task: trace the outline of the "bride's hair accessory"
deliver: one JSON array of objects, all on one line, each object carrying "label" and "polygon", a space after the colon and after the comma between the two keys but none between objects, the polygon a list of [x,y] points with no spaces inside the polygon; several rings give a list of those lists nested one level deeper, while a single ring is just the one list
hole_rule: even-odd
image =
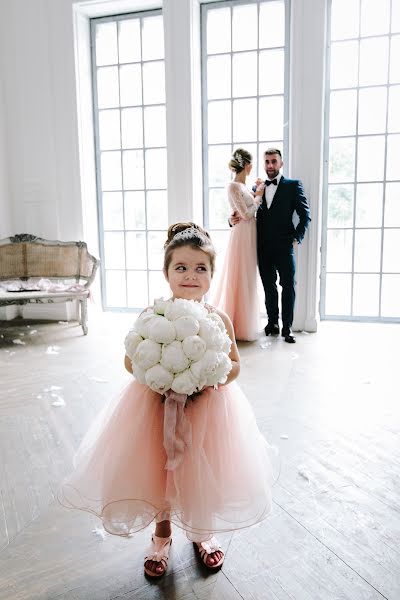
[{"label": "bride's hair accessory", "polygon": [[243,157],[241,153],[237,152],[235,152],[234,157],[236,161],[237,161],[240,166],[240,167],[244,168],[245,162]]}]

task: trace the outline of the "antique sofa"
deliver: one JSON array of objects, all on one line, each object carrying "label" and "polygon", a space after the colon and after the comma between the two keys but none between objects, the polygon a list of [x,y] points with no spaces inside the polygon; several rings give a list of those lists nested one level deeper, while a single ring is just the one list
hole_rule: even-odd
[{"label": "antique sofa", "polygon": [[0,307],[12,305],[23,305],[29,303],[49,303],[78,301],[79,305],[80,322],[84,335],[88,333],[87,320],[87,300],[90,293],[89,289],[94,279],[100,261],[94,257],[88,252],[86,243],[80,241],[74,242],[52,241],[29,234],[21,234],[0,240]]}]

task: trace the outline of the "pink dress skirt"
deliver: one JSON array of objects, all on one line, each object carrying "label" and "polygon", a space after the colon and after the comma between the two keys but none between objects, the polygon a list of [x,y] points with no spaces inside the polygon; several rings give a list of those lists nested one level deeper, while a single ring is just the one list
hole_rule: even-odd
[{"label": "pink dress skirt", "polygon": [[167,457],[163,442],[164,414],[165,404],[161,402],[161,396],[133,379],[112,403],[102,411],[86,435],[76,455],[74,472],[63,482],[59,490],[59,500],[64,506],[88,511],[100,517],[106,530],[112,534],[127,536],[147,526],[164,511],[168,512],[173,523],[185,530],[188,538],[194,541],[204,541],[214,533],[241,529],[258,523],[269,514],[271,507],[271,489],[273,482],[272,461],[273,451],[259,431],[253,412],[244,394],[235,382],[217,389],[208,388],[188,403],[183,413],[191,435],[191,443],[184,446],[180,463],[172,468],[166,468]]}]

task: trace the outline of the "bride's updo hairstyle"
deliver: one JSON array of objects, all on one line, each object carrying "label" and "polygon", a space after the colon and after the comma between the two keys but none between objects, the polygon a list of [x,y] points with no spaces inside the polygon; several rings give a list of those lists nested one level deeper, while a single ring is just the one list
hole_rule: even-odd
[{"label": "bride's updo hairstyle", "polygon": [[173,251],[177,248],[184,246],[189,246],[194,249],[203,251],[209,256],[212,276],[214,272],[216,253],[209,234],[206,230],[192,222],[178,222],[168,228],[167,239],[164,245],[165,254],[164,255],[164,273],[167,273],[172,259]]},{"label": "bride's updo hairstyle", "polygon": [[230,161],[228,165],[231,171],[236,173],[240,173],[244,168],[246,164],[252,164],[252,155],[247,151],[241,148],[235,150]]}]

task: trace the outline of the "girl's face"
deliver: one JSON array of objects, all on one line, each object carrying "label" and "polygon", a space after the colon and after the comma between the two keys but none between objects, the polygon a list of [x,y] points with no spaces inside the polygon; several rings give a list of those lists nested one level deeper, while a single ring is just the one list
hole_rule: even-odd
[{"label": "girl's face", "polygon": [[178,298],[201,301],[203,297],[210,288],[211,280],[211,267],[209,255],[199,249],[195,249],[190,246],[182,246],[177,248],[173,251],[172,258],[167,273],[164,273],[169,284],[174,298]]}]

